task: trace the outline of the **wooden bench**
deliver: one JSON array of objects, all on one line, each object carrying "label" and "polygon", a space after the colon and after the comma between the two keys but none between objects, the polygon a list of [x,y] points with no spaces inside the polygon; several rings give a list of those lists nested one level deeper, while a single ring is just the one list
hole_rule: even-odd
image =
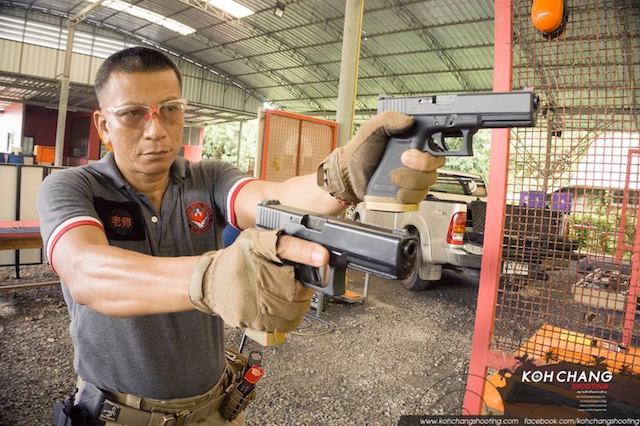
[{"label": "wooden bench", "polygon": [[0,221],[0,250],[16,250],[15,263],[16,278],[20,278],[19,270],[20,268],[19,249],[33,249],[42,248],[43,244],[40,235],[39,221]]}]

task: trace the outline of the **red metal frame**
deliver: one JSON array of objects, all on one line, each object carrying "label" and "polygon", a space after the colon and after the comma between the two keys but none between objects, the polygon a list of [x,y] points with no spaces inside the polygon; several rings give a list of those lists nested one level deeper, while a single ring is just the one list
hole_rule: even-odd
[{"label": "red metal frame", "polygon": [[633,250],[633,246],[625,245],[625,227],[628,207],[630,179],[633,156],[640,156],[640,149],[629,149],[627,156],[627,163],[625,181],[625,186],[623,196],[623,205],[621,211],[620,225],[618,233],[617,243],[616,248],[615,259],[619,264],[623,259],[624,250]]},{"label": "red metal frame", "polygon": [[[632,335],[635,318],[637,298],[640,291],[640,250],[637,249],[640,247],[640,226],[636,226],[636,230],[634,240],[634,248],[631,263],[631,274],[628,293],[622,332],[622,343],[625,347],[629,347],[631,344]],[[638,208],[636,216],[636,224],[640,223],[640,208]]]},{"label": "red metal frame", "polygon": [[[640,226],[636,226],[636,231],[634,237],[634,242],[632,246],[625,243],[625,229],[630,193],[630,179],[633,159],[640,156],[640,149],[629,149],[627,156],[627,164],[622,208],[616,248],[615,259],[618,263],[622,262],[625,250],[632,251],[631,266],[631,273],[629,285],[629,291],[626,304],[622,330],[622,338],[621,342],[624,346],[629,347],[631,343],[634,322],[636,311],[636,302],[640,289],[640,251],[636,249],[640,244]],[[640,208],[636,208],[636,224],[640,224]]]},{"label": "red metal frame", "polygon": [[[475,323],[472,344],[471,355],[463,406],[463,414],[478,415],[482,413],[482,398],[488,367],[492,361],[505,358],[502,354],[495,353],[490,349],[499,284],[506,204],[510,134],[510,129],[494,129],[492,135],[489,179],[491,186],[488,196],[487,210],[493,217],[501,219],[486,222],[483,254]],[[499,92],[510,91],[512,87],[512,0],[495,0],[494,41],[494,63],[493,90]]]},{"label": "red metal frame", "polygon": [[[333,137],[332,138],[331,150],[335,149],[337,145],[338,129],[337,123],[333,121],[320,119],[297,113],[279,110],[265,110],[265,126],[263,134],[262,159],[261,164],[260,179],[265,180],[268,161],[268,149],[270,140],[268,136],[270,129],[272,116],[279,116],[325,125],[331,128]],[[298,144],[298,155],[299,157],[300,147]]]}]

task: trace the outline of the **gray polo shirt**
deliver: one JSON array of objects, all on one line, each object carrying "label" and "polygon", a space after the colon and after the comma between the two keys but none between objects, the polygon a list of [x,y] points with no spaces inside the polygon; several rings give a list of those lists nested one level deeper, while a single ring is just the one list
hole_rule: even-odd
[{"label": "gray polo shirt", "polygon": [[[251,179],[232,165],[218,161],[189,162],[182,158],[177,158],[171,169],[171,179],[162,202],[161,210],[157,211],[145,196],[136,192],[122,177],[112,155],[108,154],[100,161],[92,165],[62,170],[46,177],[40,190],[38,206],[41,231],[48,260],[59,238],[67,231],[79,225],[93,225],[103,229],[110,245],[154,256],[166,257],[196,255],[222,247],[222,231],[226,222],[235,223],[235,215],[232,208],[236,193]],[[74,366],[78,375],[102,389],[160,399],[182,398],[204,392],[218,381],[224,366],[223,322],[219,317],[207,315],[195,310],[178,313],[120,318],[105,316],[86,306],[75,303],[64,284],[63,291],[71,319],[70,331],[74,347]]]}]

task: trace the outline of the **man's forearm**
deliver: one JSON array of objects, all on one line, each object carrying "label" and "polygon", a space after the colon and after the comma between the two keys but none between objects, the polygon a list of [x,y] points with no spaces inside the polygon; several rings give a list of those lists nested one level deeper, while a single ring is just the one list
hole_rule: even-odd
[{"label": "man's forearm", "polygon": [[275,198],[285,205],[312,211],[323,214],[334,215],[341,213],[344,209],[344,206],[328,193],[318,187],[316,180],[316,173],[308,175],[293,177],[283,182],[279,183],[275,190],[279,194]]},{"label": "man's forearm", "polygon": [[255,214],[257,204],[266,200],[279,200],[282,204],[323,214],[336,215],[344,210],[344,206],[329,194],[318,187],[316,181],[316,173],[308,175],[293,177],[283,182],[255,181],[250,183],[243,188],[235,202],[235,208],[238,224],[241,229],[245,229],[255,225]]},{"label": "man's forearm", "polygon": [[106,245],[92,245],[73,258],[73,270],[70,279],[64,280],[76,302],[90,307],[103,314],[113,316],[133,316],[184,311],[193,309],[188,297],[188,290],[193,267],[199,256],[166,258],[150,256]]}]

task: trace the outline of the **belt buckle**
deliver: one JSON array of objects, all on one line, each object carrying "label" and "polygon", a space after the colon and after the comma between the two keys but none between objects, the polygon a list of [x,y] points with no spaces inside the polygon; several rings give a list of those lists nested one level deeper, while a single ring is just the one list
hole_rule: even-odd
[{"label": "belt buckle", "polygon": [[176,415],[172,414],[165,414],[162,419],[162,421],[161,426],[173,426],[177,424],[177,420]]},{"label": "belt buckle", "polygon": [[115,422],[118,418],[120,413],[120,408],[113,404],[108,401],[105,401],[101,410],[99,414],[99,419],[105,421]]}]

